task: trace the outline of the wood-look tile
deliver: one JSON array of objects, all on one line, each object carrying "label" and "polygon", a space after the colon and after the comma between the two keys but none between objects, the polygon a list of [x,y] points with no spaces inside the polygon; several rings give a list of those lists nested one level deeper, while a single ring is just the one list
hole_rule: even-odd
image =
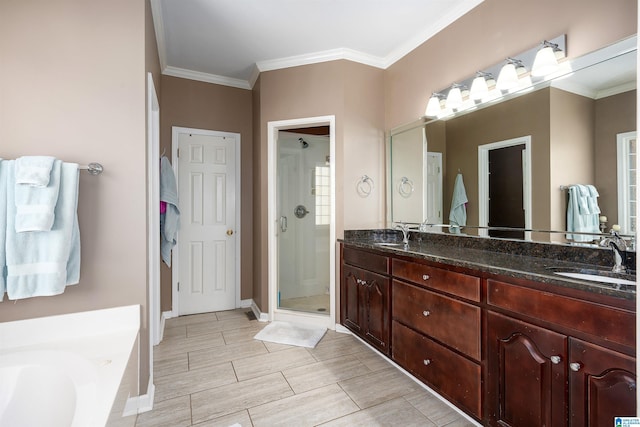
[{"label": "wood-look tile", "polygon": [[162,426],[183,427],[191,426],[191,408],[189,396],[182,396],[174,399],[154,403],[152,411],[146,412],[138,415],[135,426],[138,427],[155,427]]},{"label": "wood-look tile", "polygon": [[438,427],[403,398],[398,398],[380,404],[364,410],[359,411],[321,425],[323,427],[342,427],[365,426],[379,426],[426,427]]},{"label": "wood-look tile", "polygon": [[310,355],[306,348],[298,347],[275,353],[268,353],[261,355],[249,357],[233,361],[233,366],[239,381],[257,377],[291,368],[314,363],[315,359]]},{"label": "wood-look tile", "polygon": [[168,375],[186,372],[188,371],[188,356],[186,352],[185,353],[179,354],[175,356],[156,359],[154,356],[154,377],[159,378]]},{"label": "wood-look tile", "polygon": [[293,392],[280,372],[272,374],[192,394],[192,419],[194,424],[210,420],[291,396]]},{"label": "wood-look tile", "polygon": [[311,354],[319,361],[324,360],[331,359],[363,351],[363,350],[368,348],[355,338],[349,335],[345,335],[345,336],[327,340],[321,340],[314,349],[310,349]]},{"label": "wood-look tile", "polygon": [[208,366],[225,363],[244,358],[268,353],[261,341],[253,340],[254,341],[241,342],[234,344],[226,345],[218,347],[189,352],[189,369],[197,369]]},{"label": "wood-look tile", "polygon": [[353,356],[346,356],[344,357],[309,364],[295,368],[287,368],[282,372],[285,377],[296,394],[302,393],[312,389],[318,388],[344,380],[348,379],[371,372],[360,360]]},{"label": "wood-look tile", "polygon": [[220,332],[247,327],[257,323],[257,320],[250,320],[245,317],[232,317],[227,319],[216,321],[203,323],[199,323],[186,325],[187,331],[187,337],[193,337],[204,334],[209,334],[213,332]]},{"label": "wood-look tile", "polygon": [[169,375],[154,379],[155,387],[155,400],[157,402],[225,385],[238,382],[237,381],[233,368],[230,362],[225,363],[199,369],[189,370],[188,372]]},{"label": "wood-look tile", "polygon": [[221,417],[208,421],[202,423],[194,424],[193,427],[228,427],[233,425],[238,424],[243,427],[252,427],[253,425],[247,410],[244,410],[239,412]]},{"label": "wood-look tile", "polygon": [[186,329],[186,325],[181,325],[170,328],[165,328],[164,332],[163,333],[163,341],[174,338],[186,338],[187,334]]},{"label": "wood-look tile", "polygon": [[215,313],[218,320],[224,320],[232,318],[236,318],[249,319],[246,313],[252,310],[249,308],[242,308],[240,309],[228,310],[224,311],[220,311]]},{"label": "wood-look tile", "polygon": [[253,340],[255,335],[267,325],[267,323],[257,323],[247,327],[225,331],[222,332],[223,337],[226,344],[231,344],[244,341],[249,341]]},{"label": "wood-look tile", "polygon": [[218,319],[216,313],[213,312],[209,313],[205,313],[199,314],[187,315],[171,318],[166,320],[165,325],[165,333],[167,329],[174,328],[174,327],[205,322],[217,321]]},{"label": "wood-look tile", "polygon": [[403,396],[409,403],[435,423],[438,427],[447,426],[451,423],[463,420],[467,422],[458,412],[429,392],[425,390],[420,390],[420,391]]},{"label": "wood-look tile", "polygon": [[154,347],[154,360],[163,360],[193,351],[208,349],[225,345],[221,332],[212,332],[214,333],[188,338],[171,339],[161,342],[158,346]]},{"label": "wood-look tile", "polygon": [[297,347],[295,346],[265,341],[263,343],[269,352],[272,353],[290,349]]},{"label": "wood-look tile", "polygon": [[390,367],[364,376],[357,377],[347,380],[338,383],[360,408],[364,409],[381,403],[385,401],[404,396],[420,389],[420,387],[412,380],[394,367]]},{"label": "wood-look tile", "polygon": [[381,355],[369,349],[367,349],[360,352],[354,353],[353,356],[360,360],[364,365],[372,371],[377,371],[388,368],[392,366],[388,359]]},{"label": "wood-look tile", "polygon": [[313,426],[354,412],[359,409],[336,383],[317,389],[248,409],[255,427],[294,426],[298,427]]}]

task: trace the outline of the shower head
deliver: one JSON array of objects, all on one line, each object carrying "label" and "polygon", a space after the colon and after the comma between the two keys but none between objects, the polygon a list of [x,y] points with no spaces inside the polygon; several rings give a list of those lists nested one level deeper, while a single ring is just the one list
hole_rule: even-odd
[{"label": "shower head", "polygon": [[303,149],[307,148],[309,145],[303,138],[299,138],[298,140],[300,144],[301,144]]}]

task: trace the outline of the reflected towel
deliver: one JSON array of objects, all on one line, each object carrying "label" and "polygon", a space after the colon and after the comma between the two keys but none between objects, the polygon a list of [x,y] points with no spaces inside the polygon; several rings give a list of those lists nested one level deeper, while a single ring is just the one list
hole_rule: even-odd
[{"label": "reflected towel", "polygon": [[49,185],[51,171],[54,164],[54,157],[46,156],[23,156],[15,160],[15,183],[18,184],[40,187],[45,187]]},{"label": "reflected towel", "polygon": [[[58,160],[53,161],[53,165],[49,167],[46,176],[47,185],[33,185],[19,182],[18,166],[21,159],[23,164],[30,158],[23,157],[15,161],[15,201],[16,209],[15,228],[16,232],[49,231],[53,225],[54,221],[54,212],[58,197],[60,182],[60,171],[62,162]],[[34,169],[43,170],[45,168],[32,168]],[[23,166],[22,169],[32,169]],[[44,178],[40,183],[45,182]],[[41,158],[34,158],[38,160]]]},{"label": "reflected towel", "polygon": [[171,252],[176,243],[176,237],[179,226],[179,221],[180,213],[178,207],[178,196],[175,176],[171,165],[167,157],[163,156],[161,160],[160,173],[160,202],[166,202],[166,212],[161,215],[161,257],[167,266],[171,267]]},{"label": "reflected towel", "polygon": [[76,284],[79,280],[80,262],[80,240],[77,219],[78,173],[78,165],[74,163],[62,163],[60,177],[60,189],[55,211],[55,218],[53,226],[50,231],[19,233],[15,233],[15,208],[12,201],[15,197],[14,164],[9,160],[7,195],[8,204],[6,244],[7,248],[7,294],[10,300],[30,297],[56,295],[62,293],[66,285]]},{"label": "reflected towel", "polygon": [[570,234],[573,232],[600,234],[599,223],[599,217],[597,213],[591,214],[582,214],[579,206],[580,201],[583,197],[580,187],[586,187],[584,186],[574,185],[569,187],[568,192],[567,215],[567,233],[566,238],[578,242],[588,242],[592,241],[597,237],[590,235]]},{"label": "reflected towel", "polygon": [[587,198],[587,202],[589,207],[589,212],[592,214],[598,214],[602,212],[599,207],[597,198],[600,196],[596,188],[592,185],[586,185],[589,194]]},{"label": "reflected towel", "polygon": [[450,227],[449,231],[452,233],[459,233],[460,231],[459,227],[466,226],[466,207],[465,205],[468,201],[463,181],[462,174],[458,173],[455,180],[450,213],[449,217]]}]

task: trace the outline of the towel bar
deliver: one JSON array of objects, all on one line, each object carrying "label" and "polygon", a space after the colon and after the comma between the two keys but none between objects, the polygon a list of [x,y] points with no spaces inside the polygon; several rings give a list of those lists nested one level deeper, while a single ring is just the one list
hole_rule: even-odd
[{"label": "towel bar", "polygon": [[87,165],[80,165],[79,168],[81,170],[87,170],[89,174],[96,176],[96,175],[100,175],[103,171],[103,166],[99,163],[92,162]]}]

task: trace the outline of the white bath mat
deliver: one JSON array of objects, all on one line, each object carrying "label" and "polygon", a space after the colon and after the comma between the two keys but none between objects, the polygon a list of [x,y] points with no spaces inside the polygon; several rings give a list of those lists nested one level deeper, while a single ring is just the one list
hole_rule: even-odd
[{"label": "white bath mat", "polygon": [[254,336],[254,339],[271,342],[310,348],[314,348],[326,332],[327,328],[292,323],[280,321],[273,321]]}]

